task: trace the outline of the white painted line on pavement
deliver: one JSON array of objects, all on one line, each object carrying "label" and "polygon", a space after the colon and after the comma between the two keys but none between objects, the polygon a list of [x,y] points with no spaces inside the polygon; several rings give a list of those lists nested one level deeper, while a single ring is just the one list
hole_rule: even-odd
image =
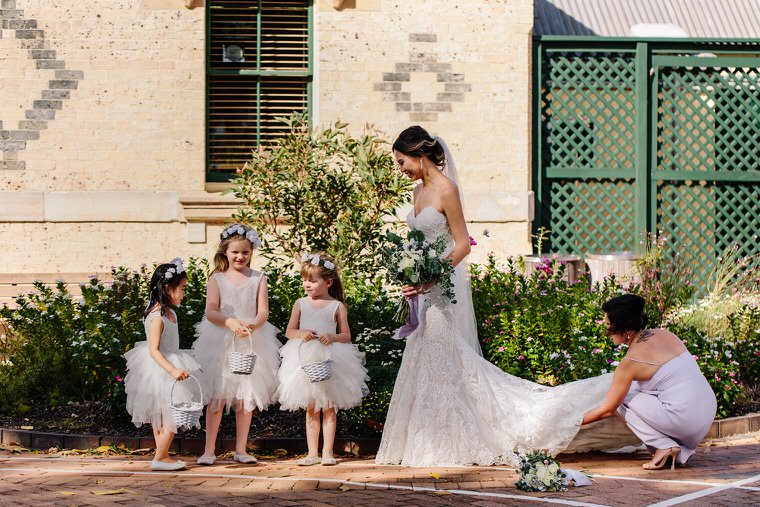
[{"label": "white painted line on pavement", "polygon": [[717,486],[704,490],[683,495],[660,502],[652,504],[648,507],[666,507],[679,504],[723,491],[727,489],[737,488],[746,484],[760,481],[760,475],[755,475],[755,476],[722,485]]},{"label": "white painted line on pavement", "polygon": [[221,474],[185,472],[181,473],[130,471],[118,470],[89,470],[30,468],[0,468],[0,474],[4,471],[18,472],[33,471],[49,473],[70,474],[105,475],[130,475],[171,477],[184,478],[220,478],[295,482],[300,481],[337,483],[348,486],[360,486],[368,488],[403,490],[417,492],[444,493],[471,496],[519,500],[548,503],[579,507],[609,507],[602,504],[597,504],[586,502],[559,499],[548,497],[538,497],[492,492],[464,490],[442,490],[433,488],[409,486],[381,483],[369,483],[326,478],[292,477],[273,477],[238,474]]}]

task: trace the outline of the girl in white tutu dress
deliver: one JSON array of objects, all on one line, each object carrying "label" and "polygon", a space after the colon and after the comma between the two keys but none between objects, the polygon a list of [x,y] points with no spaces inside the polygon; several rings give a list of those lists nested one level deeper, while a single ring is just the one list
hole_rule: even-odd
[{"label": "girl in white tutu dress", "polygon": [[[137,342],[133,348],[124,354],[127,362],[127,372],[124,382],[127,397],[126,408],[137,428],[147,423],[152,425],[156,446],[155,455],[151,466],[153,470],[171,471],[185,468],[187,463],[169,458],[168,450],[178,428],[172,418],[170,406],[170,390],[174,380],[183,381],[198,370],[199,366],[188,351],[180,350],[177,317],[171,306],[179,304],[183,300],[187,276],[179,258],[170,263],[158,265],[150,280],[150,299],[144,314],[144,323],[147,341]],[[186,391],[187,386],[179,391]]]},{"label": "girl in white tutu dress", "polygon": [[[265,410],[272,401],[275,390],[281,342],[277,338],[277,329],[267,322],[269,311],[267,282],[264,273],[249,268],[253,250],[261,245],[256,232],[240,224],[234,224],[223,231],[214,260],[215,269],[208,281],[205,317],[196,327],[196,340],[193,345],[195,357],[203,369],[204,397],[208,402],[206,413],[206,440],[204,454],[198,458],[198,465],[212,465],[215,460],[215,446],[223,408],[232,409],[236,412],[236,442],[234,460],[241,463],[256,464],[256,458],[247,454],[246,448],[253,409]],[[234,351],[248,353],[252,350],[256,358],[252,374],[233,373],[227,361],[227,354]]]},{"label": "girl in white tutu dress", "polygon": [[[281,350],[283,361],[278,373],[279,385],[276,397],[283,410],[306,409],[306,425],[308,456],[298,461],[299,465],[307,466],[319,463],[318,444],[320,429],[320,411],[322,416],[321,426],[323,437],[322,465],[336,465],[333,450],[337,419],[336,410],[349,408],[359,405],[367,389],[368,376],[364,364],[364,355],[352,344],[342,285],[334,260],[330,256],[313,254],[304,256],[301,267],[302,282],[307,296],[298,300],[294,306],[286,333],[288,341]],[[320,361],[332,359],[332,375],[327,379],[313,383],[301,366]]]}]

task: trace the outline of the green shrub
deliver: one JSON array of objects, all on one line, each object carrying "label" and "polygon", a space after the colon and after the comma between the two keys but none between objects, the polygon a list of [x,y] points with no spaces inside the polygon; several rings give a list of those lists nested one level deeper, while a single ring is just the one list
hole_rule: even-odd
[{"label": "green shrub", "polygon": [[394,218],[396,209],[411,198],[411,183],[395,169],[388,145],[372,128],[357,138],[348,133],[346,124],[339,123],[320,131],[311,131],[306,115],[297,113],[281,119],[287,126],[287,132],[268,148],[253,152],[252,157],[239,172],[239,176],[232,181],[232,193],[244,202],[233,218],[256,228],[262,235],[261,255],[269,262],[268,268],[289,266],[305,252],[327,251],[339,260],[345,271],[356,273],[375,273],[380,265],[380,257],[376,254],[380,249],[386,218]]},{"label": "green shrub", "polygon": [[590,290],[588,278],[583,278],[577,284],[563,281],[564,267],[561,263],[547,259],[530,276],[524,276],[518,266],[518,260],[510,259],[502,270],[491,257],[484,266],[471,266],[474,306],[484,355],[490,361],[511,374],[544,384],[555,385],[604,373],[610,371],[619,354],[606,335],[601,304],[621,290],[612,279]]}]

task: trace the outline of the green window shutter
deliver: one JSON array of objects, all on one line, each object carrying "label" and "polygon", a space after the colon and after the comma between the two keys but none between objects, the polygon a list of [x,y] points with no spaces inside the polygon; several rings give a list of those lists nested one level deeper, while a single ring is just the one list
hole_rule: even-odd
[{"label": "green window shutter", "polygon": [[206,127],[207,165],[207,181],[227,181],[244,164],[253,149],[270,143],[283,133],[283,125],[274,118],[298,111],[309,111],[312,76],[311,54],[312,2],[308,0],[209,0],[207,4],[207,123]]}]

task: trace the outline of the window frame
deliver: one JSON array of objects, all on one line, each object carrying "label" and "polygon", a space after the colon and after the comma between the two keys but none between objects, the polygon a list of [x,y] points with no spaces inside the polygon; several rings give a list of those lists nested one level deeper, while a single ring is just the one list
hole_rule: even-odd
[{"label": "window frame", "polygon": [[262,144],[261,127],[261,77],[303,77],[306,81],[306,112],[311,126],[313,101],[314,55],[314,0],[306,0],[307,20],[307,68],[303,70],[292,70],[262,69],[261,64],[261,42],[262,38],[261,27],[262,7],[268,0],[251,0],[251,3],[257,2],[256,69],[213,69],[210,59],[212,38],[211,31],[211,12],[213,0],[206,0],[205,5],[205,34],[204,57],[205,68],[204,81],[204,103],[205,183],[227,183],[237,175],[233,172],[226,172],[211,170],[210,127],[210,77],[216,75],[227,75],[252,76],[256,77],[256,120],[257,124],[255,128],[256,144],[250,148],[255,149]]}]

